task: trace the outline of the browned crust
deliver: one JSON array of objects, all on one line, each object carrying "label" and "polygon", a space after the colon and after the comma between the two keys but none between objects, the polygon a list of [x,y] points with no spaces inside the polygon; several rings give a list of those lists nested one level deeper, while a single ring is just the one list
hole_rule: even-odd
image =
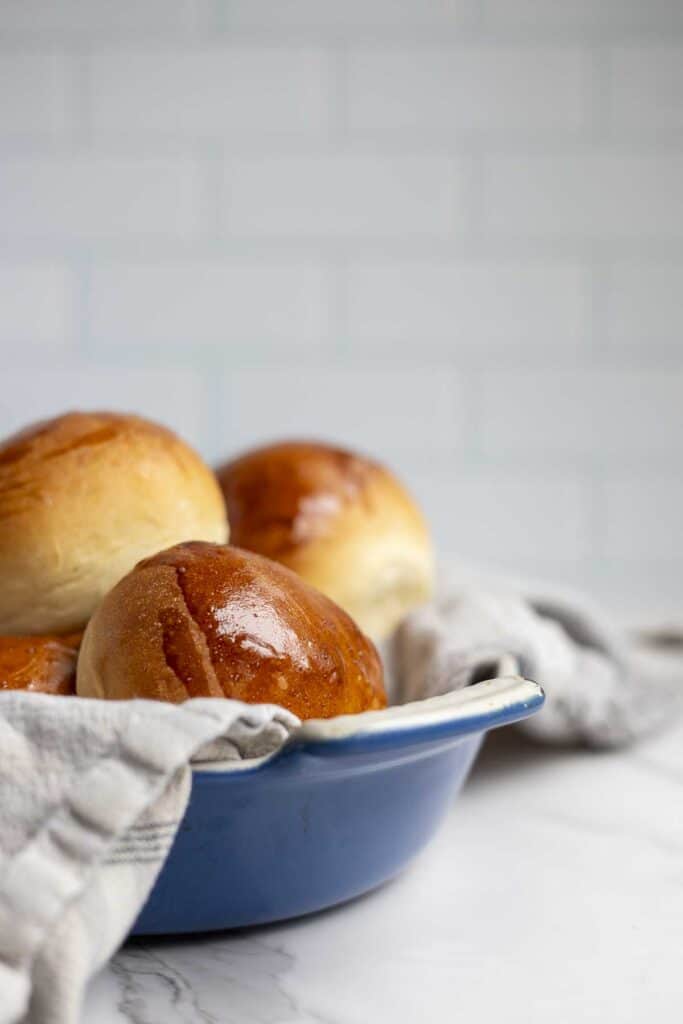
[{"label": "browned crust", "polygon": [[[109,418],[108,414],[101,414],[96,417],[86,414],[70,413],[51,421],[44,421],[29,427],[12,436],[0,446],[0,468],[26,461],[35,462],[61,456],[80,447],[92,446],[110,441],[120,433],[121,427],[119,422],[106,423],[105,417]],[[95,420],[105,421],[106,425],[89,429],[88,421]]]},{"label": "browned crust", "polygon": [[381,663],[376,650],[346,613],[283,566],[234,547],[195,542],[177,545],[143,561],[108,594],[88,625],[78,677],[79,694],[115,698],[150,697],[178,702],[191,697],[220,695],[253,703],[279,703],[302,718],[327,717],[382,707],[386,704]]},{"label": "browned crust", "polygon": [[369,483],[384,471],[378,464],[353,453],[325,444],[309,442],[283,442],[256,449],[222,466],[216,473],[225,497],[233,544],[278,560],[286,559],[291,552],[329,534],[345,506],[362,500]]},{"label": "browned crust", "polygon": [[282,563],[343,607],[370,636],[378,639],[387,635],[410,609],[428,599],[433,590],[434,558],[428,527],[416,503],[401,482],[386,468],[361,456],[325,444],[305,442],[285,442],[253,450],[222,467],[217,474],[227,503],[232,542]]},{"label": "browned crust", "polygon": [[82,633],[65,635],[25,636],[0,636],[0,690],[23,690],[71,696],[75,693],[76,666]]},{"label": "browned crust", "polygon": [[83,469],[87,464],[88,456],[101,446],[119,442],[123,445],[129,440],[138,446],[142,438],[174,455],[180,442],[170,430],[137,416],[122,413],[73,411],[48,420],[33,424],[13,435],[0,444],[0,519],[13,520],[24,514],[48,509],[54,492],[60,493],[62,485],[62,459],[72,456],[78,459],[77,469]]},{"label": "browned crust", "polygon": [[133,415],[108,412],[72,412],[33,424],[9,437],[0,444],[0,490],[4,485],[6,476],[38,463],[66,455],[80,448],[94,447],[130,433],[144,434],[172,445],[178,444],[175,434],[161,426]]}]

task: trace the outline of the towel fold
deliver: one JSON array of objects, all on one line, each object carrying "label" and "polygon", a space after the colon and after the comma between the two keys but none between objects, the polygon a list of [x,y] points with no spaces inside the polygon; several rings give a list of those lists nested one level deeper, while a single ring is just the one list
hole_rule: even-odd
[{"label": "towel fold", "polygon": [[300,722],[281,707],[247,705],[227,700],[195,699],[179,707],[152,701],[105,702],[15,692],[0,692],[0,1024],[74,1024],[78,1021],[86,980],[111,956],[130,930],[163,864],[189,799],[191,780],[190,760],[222,760],[238,767],[241,760],[268,757],[280,748]]},{"label": "towel fold", "polygon": [[[78,1024],[85,983],[123,941],[141,909],[168,852],[189,799],[192,760],[220,760],[237,771],[244,760],[273,756],[301,724],[283,708],[199,698],[178,706],[149,701],[107,702],[3,691],[0,695],[0,1024]],[[395,672],[394,703],[404,703],[456,689],[494,673],[513,655],[524,673],[544,685],[547,693],[546,708],[520,726],[538,740],[606,747],[623,744],[673,719],[683,708],[683,658],[675,629],[645,641],[617,629],[585,601],[488,589],[451,587],[436,601],[409,616],[394,637],[389,650]]]},{"label": "towel fold", "polygon": [[483,590],[445,585],[439,599],[415,611],[401,624],[394,638],[392,659],[396,670],[396,700],[402,703],[422,695],[460,688],[493,673],[502,658],[515,657],[522,674],[542,684],[547,694],[543,711],[517,726],[534,739],[551,744],[580,744],[598,749],[624,745],[671,722],[683,712],[683,631],[670,624],[666,629],[632,632],[616,626],[603,611],[581,596],[533,591],[515,593],[511,586]]}]

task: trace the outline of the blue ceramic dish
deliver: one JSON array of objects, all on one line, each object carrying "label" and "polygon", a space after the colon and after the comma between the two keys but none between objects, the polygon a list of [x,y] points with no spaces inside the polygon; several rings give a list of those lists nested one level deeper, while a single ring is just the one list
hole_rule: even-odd
[{"label": "blue ceramic dish", "polygon": [[191,801],[167,861],[132,934],[182,933],[256,925],[310,913],[367,892],[399,873],[430,839],[464,781],[486,731],[527,717],[543,705],[541,687],[518,676],[504,676],[476,684],[461,691],[380,712],[307,722],[285,748],[269,760],[251,767],[201,766],[194,770]]}]

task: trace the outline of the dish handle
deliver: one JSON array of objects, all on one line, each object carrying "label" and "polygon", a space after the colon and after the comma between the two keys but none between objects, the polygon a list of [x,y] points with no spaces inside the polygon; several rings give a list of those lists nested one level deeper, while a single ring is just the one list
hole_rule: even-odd
[{"label": "dish handle", "polygon": [[540,710],[546,698],[540,685],[512,672],[478,682],[459,690],[378,711],[370,711],[328,719],[316,719],[305,721],[292,737],[290,743],[321,743],[333,741],[364,740],[373,737],[386,737],[429,729],[432,734],[439,733],[450,736],[481,732],[521,720]]}]

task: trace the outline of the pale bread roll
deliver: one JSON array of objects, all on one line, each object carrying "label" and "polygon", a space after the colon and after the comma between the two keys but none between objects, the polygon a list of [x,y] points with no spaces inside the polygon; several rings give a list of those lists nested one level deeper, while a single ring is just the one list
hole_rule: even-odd
[{"label": "pale bread roll", "polygon": [[74,412],[32,426],[0,444],[0,634],[59,633],[82,629],[104,594],[142,558],[181,540],[193,539],[223,542],[229,537],[225,507],[215,476],[196,453],[170,431],[141,418],[124,414]]}]

